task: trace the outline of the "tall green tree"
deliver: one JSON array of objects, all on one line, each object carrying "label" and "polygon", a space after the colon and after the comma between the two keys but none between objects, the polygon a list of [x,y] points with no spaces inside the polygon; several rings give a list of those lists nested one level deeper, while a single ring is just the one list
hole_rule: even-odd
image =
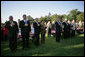
[{"label": "tall green tree", "polygon": [[57,14],[53,14],[52,17],[52,21],[53,21],[59,16]]},{"label": "tall green tree", "polygon": [[81,20],[82,21],[84,21],[84,12],[83,12],[78,15],[77,16],[77,22]]},{"label": "tall green tree", "polygon": [[61,15],[62,21],[66,20],[64,19],[67,18],[67,15],[65,14]]},{"label": "tall green tree", "polygon": [[27,15],[27,19],[31,22],[29,23],[33,23],[34,21],[34,20],[30,15],[28,17]]},{"label": "tall green tree", "polygon": [[72,20],[73,19],[76,21],[78,19],[76,18],[77,16],[78,15],[82,12],[78,11],[78,9],[74,9],[70,11],[68,15],[68,19]]},{"label": "tall green tree", "polygon": [[29,15],[30,16],[27,16],[28,21],[29,20],[33,20],[33,18]]}]

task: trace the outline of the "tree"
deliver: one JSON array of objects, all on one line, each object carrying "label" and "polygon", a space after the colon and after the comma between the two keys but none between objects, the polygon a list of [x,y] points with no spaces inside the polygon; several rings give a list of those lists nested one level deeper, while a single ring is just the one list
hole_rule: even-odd
[{"label": "tree", "polygon": [[79,9],[74,9],[73,11],[72,9],[68,15],[68,19],[73,20],[71,19],[75,19],[76,22],[77,18],[76,20],[77,14],[78,16],[81,12],[77,10]]},{"label": "tree", "polygon": [[27,16],[28,21],[29,20],[33,20],[33,18],[29,15],[30,16]]},{"label": "tree", "polygon": [[27,17],[27,18],[30,22],[31,24],[34,20],[30,15],[28,16]]},{"label": "tree", "polygon": [[52,19],[50,11],[47,17],[46,15],[47,19],[47,20],[51,20]]},{"label": "tree", "polygon": [[64,13],[61,17],[63,22],[65,19],[66,17],[67,19],[67,15],[65,14]]},{"label": "tree", "polygon": [[84,12],[83,12],[78,15],[77,16],[77,22],[81,20],[82,21],[84,21]]},{"label": "tree", "polygon": [[52,21],[54,21],[58,16],[59,15],[56,14],[52,15]]},{"label": "tree", "polygon": [[51,17],[51,13],[49,11],[48,17]]},{"label": "tree", "polygon": [[84,11],[83,14],[80,10],[79,12],[78,9],[74,9],[70,11],[68,15],[65,14],[61,15],[53,14],[52,16],[50,12],[49,13],[47,16],[41,17],[40,16],[39,21],[44,20],[46,22],[50,20],[53,21],[57,19],[55,18],[61,18],[63,22],[65,19],[66,18],[69,20],[75,19],[73,20],[77,21],[81,20],[84,21]]},{"label": "tree", "polygon": [[49,19],[50,20],[48,16],[42,17],[42,15],[39,19],[39,21],[40,23],[43,19],[46,23]]},{"label": "tree", "polygon": [[67,17],[68,20],[72,20],[73,19],[72,14],[68,14]]}]

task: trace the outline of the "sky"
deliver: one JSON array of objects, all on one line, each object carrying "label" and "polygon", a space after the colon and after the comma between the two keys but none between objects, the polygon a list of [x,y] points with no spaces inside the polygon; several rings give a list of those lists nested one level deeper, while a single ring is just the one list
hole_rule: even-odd
[{"label": "sky", "polygon": [[3,23],[7,20],[8,22],[10,14],[12,17],[13,15],[14,20],[17,21],[18,21],[18,19],[22,20],[23,18],[22,19],[23,14],[26,14],[28,16],[29,15],[33,17],[34,19],[37,18],[41,18],[39,17],[48,15],[49,11],[51,14],[51,15],[56,14],[60,14],[60,15],[64,14],[68,14],[70,10],[77,9],[79,10],[77,11],[81,11],[84,12],[84,1],[1,1],[1,22],[3,22]]}]

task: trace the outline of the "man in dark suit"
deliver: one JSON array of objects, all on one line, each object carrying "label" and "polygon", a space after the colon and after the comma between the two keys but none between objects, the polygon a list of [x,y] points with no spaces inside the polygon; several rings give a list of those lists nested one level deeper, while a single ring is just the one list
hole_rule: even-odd
[{"label": "man in dark suit", "polygon": [[63,34],[64,38],[68,38],[68,33],[69,35],[68,31],[69,33],[69,26],[67,25],[69,25],[66,18],[65,21],[63,23],[64,28],[62,29],[64,30]]},{"label": "man in dark suit", "polygon": [[17,36],[18,30],[18,26],[16,21],[13,21],[13,16],[9,16],[9,21],[6,22],[5,28],[9,29],[8,30],[8,34],[9,42],[9,46],[11,50],[12,51],[16,50],[17,46]]},{"label": "man in dark suit", "polygon": [[30,23],[27,19],[25,13],[23,16],[23,20],[21,21],[20,22],[21,33],[22,39],[22,44],[23,48],[22,49],[26,48],[24,47],[28,48],[29,46],[29,34],[31,30]]},{"label": "man in dark suit", "polygon": [[40,36],[39,38],[41,27],[40,29],[41,26],[39,22],[38,23],[38,18],[36,18],[36,22],[33,23],[34,31],[35,39],[35,43],[37,47],[39,44],[39,40]]},{"label": "man in dark suit", "polygon": [[60,42],[61,33],[62,29],[61,24],[62,24],[59,17],[58,19],[57,17],[57,21],[55,23],[56,35],[56,42]]},{"label": "man in dark suit", "polygon": [[71,37],[71,28],[72,26],[70,21],[68,19],[68,37]]}]

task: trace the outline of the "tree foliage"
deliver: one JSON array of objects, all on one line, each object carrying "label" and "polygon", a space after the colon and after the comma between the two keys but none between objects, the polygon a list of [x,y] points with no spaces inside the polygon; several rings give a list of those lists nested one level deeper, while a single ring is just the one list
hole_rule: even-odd
[{"label": "tree foliage", "polygon": [[[81,14],[83,19],[84,17],[81,13],[83,12],[79,11],[77,10],[79,9],[73,9],[75,10],[71,10],[68,15],[69,16],[67,16],[69,20],[75,19],[73,20],[78,21],[79,21],[79,18],[81,21],[81,18],[79,17]],[[82,19],[82,21],[83,21],[83,20]]]},{"label": "tree foliage", "polygon": [[82,21],[84,21],[84,12],[83,12],[78,15],[77,16],[77,22],[81,20]]},{"label": "tree foliage", "polygon": [[[70,11],[68,15],[64,14],[60,15],[56,14],[51,15],[50,11],[47,16],[42,17],[42,15],[39,19],[39,23],[42,19],[43,20],[46,22],[50,21],[48,20],[55,21],[56,18],[61,18],[63,22],[64,21],[66,17],[68,20],[72,20],[73,19],[78,22],[78,21],[82,20],[80,21],[84,21],[84,12],[78,11],[78,9],[74,9]],[[32,21],[33,19],[29,14],[28,19]]]},{"label": "tree foliage", "polygon": [[33,23],[34,21],[34,20],[30,15],[28,17],[27,15],[27,19],[31,22],[29,23]]}]

